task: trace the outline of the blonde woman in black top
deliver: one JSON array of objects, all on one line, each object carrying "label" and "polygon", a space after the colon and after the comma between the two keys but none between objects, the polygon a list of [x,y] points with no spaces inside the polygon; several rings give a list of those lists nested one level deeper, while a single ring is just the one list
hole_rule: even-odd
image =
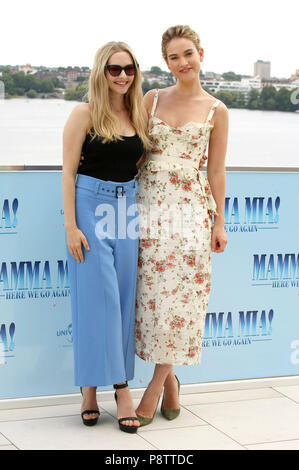
[{"label": "blonde woman in black top", "polygon": [[[75,106],[65,126],[63,136],[63,163],[62,182],[68,266],[71,294],[75,373],[75,384],[80,386],[83,397],[81,412],[83,423],[89,426],[96,424],[100,415],[96,397],[96,386],[114,385],[118,411],[119,428],[126,432],[136,432],[139,425],[134,409],[127,381],[134,378],[134,351],[135,345],[134,330],[135,298],[138,246],[138,213],[135,199],[138,184],[135,178],[144,150],[149,144],[147,133],[147,117],[142,103],[141,76],[136,58],[128,45],[120,42],[107,43],[97,51],[89,82],[88,102]],[[79,168],[79,160],[83,147],[85,158],[84,164]]]}]

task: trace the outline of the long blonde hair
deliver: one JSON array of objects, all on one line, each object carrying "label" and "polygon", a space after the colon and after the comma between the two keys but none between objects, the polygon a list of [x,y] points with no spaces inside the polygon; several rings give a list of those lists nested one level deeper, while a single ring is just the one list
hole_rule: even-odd
[{"label": "long blonde hair", "polygon": [[177,25],[168,28],[162,35],[162,41],[161,45],[163,58],[166,60],[167,58],[167,44],[174,38],[183,38],[191,40],[194,44],[198,51],[200,50],[200,38],[198,34],[187,25]]},{"label": "long blonde hair", "polygon": [[109,98],[109,88],[105,74],[105,67],[111,55],[115,53],[124,51],[129,53],[136,68],[136,73],[133,81],[124,98],[125,107],[128,111],[131,122],[143,143],[145,148],[150,148],[150,143],[147,130],[148,126],[148,119],[146,111],[143,104],[142,86],[142,78],[137,61],[130,47],[126,44],[122,42],[109,42],[97,50],[94,61],[94,64],[90,75],[87,96],[90,107],[91,114],[92,128],[89,132],[93,139],[97,136],[103,138],[103,143],[119,140],[123,140],[117,130],[117,118],[112,110]]}]

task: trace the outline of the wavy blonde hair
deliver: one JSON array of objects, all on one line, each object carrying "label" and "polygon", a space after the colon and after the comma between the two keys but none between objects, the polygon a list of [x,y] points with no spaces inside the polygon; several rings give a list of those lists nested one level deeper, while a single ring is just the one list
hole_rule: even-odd
[{"label": "wavy blonde hair", "polygon": [[193,30],[187,25],[177,25],[168,28],[162,35],[162,43],[161,45],[163,58],[167,61],[167,46],[170,41],[174,38],[183,38],[191,40],[194,44],[198,51],[200,51],[200,38],[197,33]]},{"label": "wavy blonde hair", "polygon": [[93,139],[97,136],[103,138],[103,143],[119,140],[123,140],[122,136],[117,132],[117,117],[113,112],[109,98],[109,88],[105,73],[105,67],[111,55],[117,52],[125,52],[129,53],[136,68],[136,73],[133,81],[124,98],[125,106],[129,113],[130,120],[136,131],[143,143],[145,148],[150,148],[150,143],[148,133],[148,119],[146,111],[143,104],[142,86],[142,78],[136,58],[131,49],[126,43],[120,42],[109,42],[97,50],[95,57],[93,67],[89,79],[88,91],[86,96],[90,105],[92,128],[89,132]]}]

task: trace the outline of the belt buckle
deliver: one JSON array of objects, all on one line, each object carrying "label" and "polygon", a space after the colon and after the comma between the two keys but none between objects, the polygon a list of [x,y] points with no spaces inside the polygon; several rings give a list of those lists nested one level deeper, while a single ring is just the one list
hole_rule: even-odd
[{"label": "belt buckle", "polygon": [[118,188],[121,188],[121,195],[123,198],[124,194],[124,186],[120,185],[121,186],[116,186],[115,190],[116,194],[116,198],[120,197],[119,196],[118,192]]}]

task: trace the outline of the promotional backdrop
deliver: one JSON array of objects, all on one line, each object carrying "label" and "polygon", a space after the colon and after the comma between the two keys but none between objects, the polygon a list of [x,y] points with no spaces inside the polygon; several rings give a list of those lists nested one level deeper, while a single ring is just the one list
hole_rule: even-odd
[{"label": "promotional backdrop", "polygon": [[[212,253],[212,286],[206,320],[201,364],[196,366],[178,366],[174,369],[182,384],[239,379],[294,375],[299,375],[299,222],[297,217],[299,201],[299,172],[227,172],[225,215],[228,244],[224,253]],[[78,387],[73,386],[73,361],[70,295],[67,272],[60,171],[2,171],[0,175],[0,349],[0,398],[14,398],[78,392]],[[136,357],[135,378],[130,384],[131,388],[146,387],[155,366]],[[104,390],[113,387],[100,387]]]}]

